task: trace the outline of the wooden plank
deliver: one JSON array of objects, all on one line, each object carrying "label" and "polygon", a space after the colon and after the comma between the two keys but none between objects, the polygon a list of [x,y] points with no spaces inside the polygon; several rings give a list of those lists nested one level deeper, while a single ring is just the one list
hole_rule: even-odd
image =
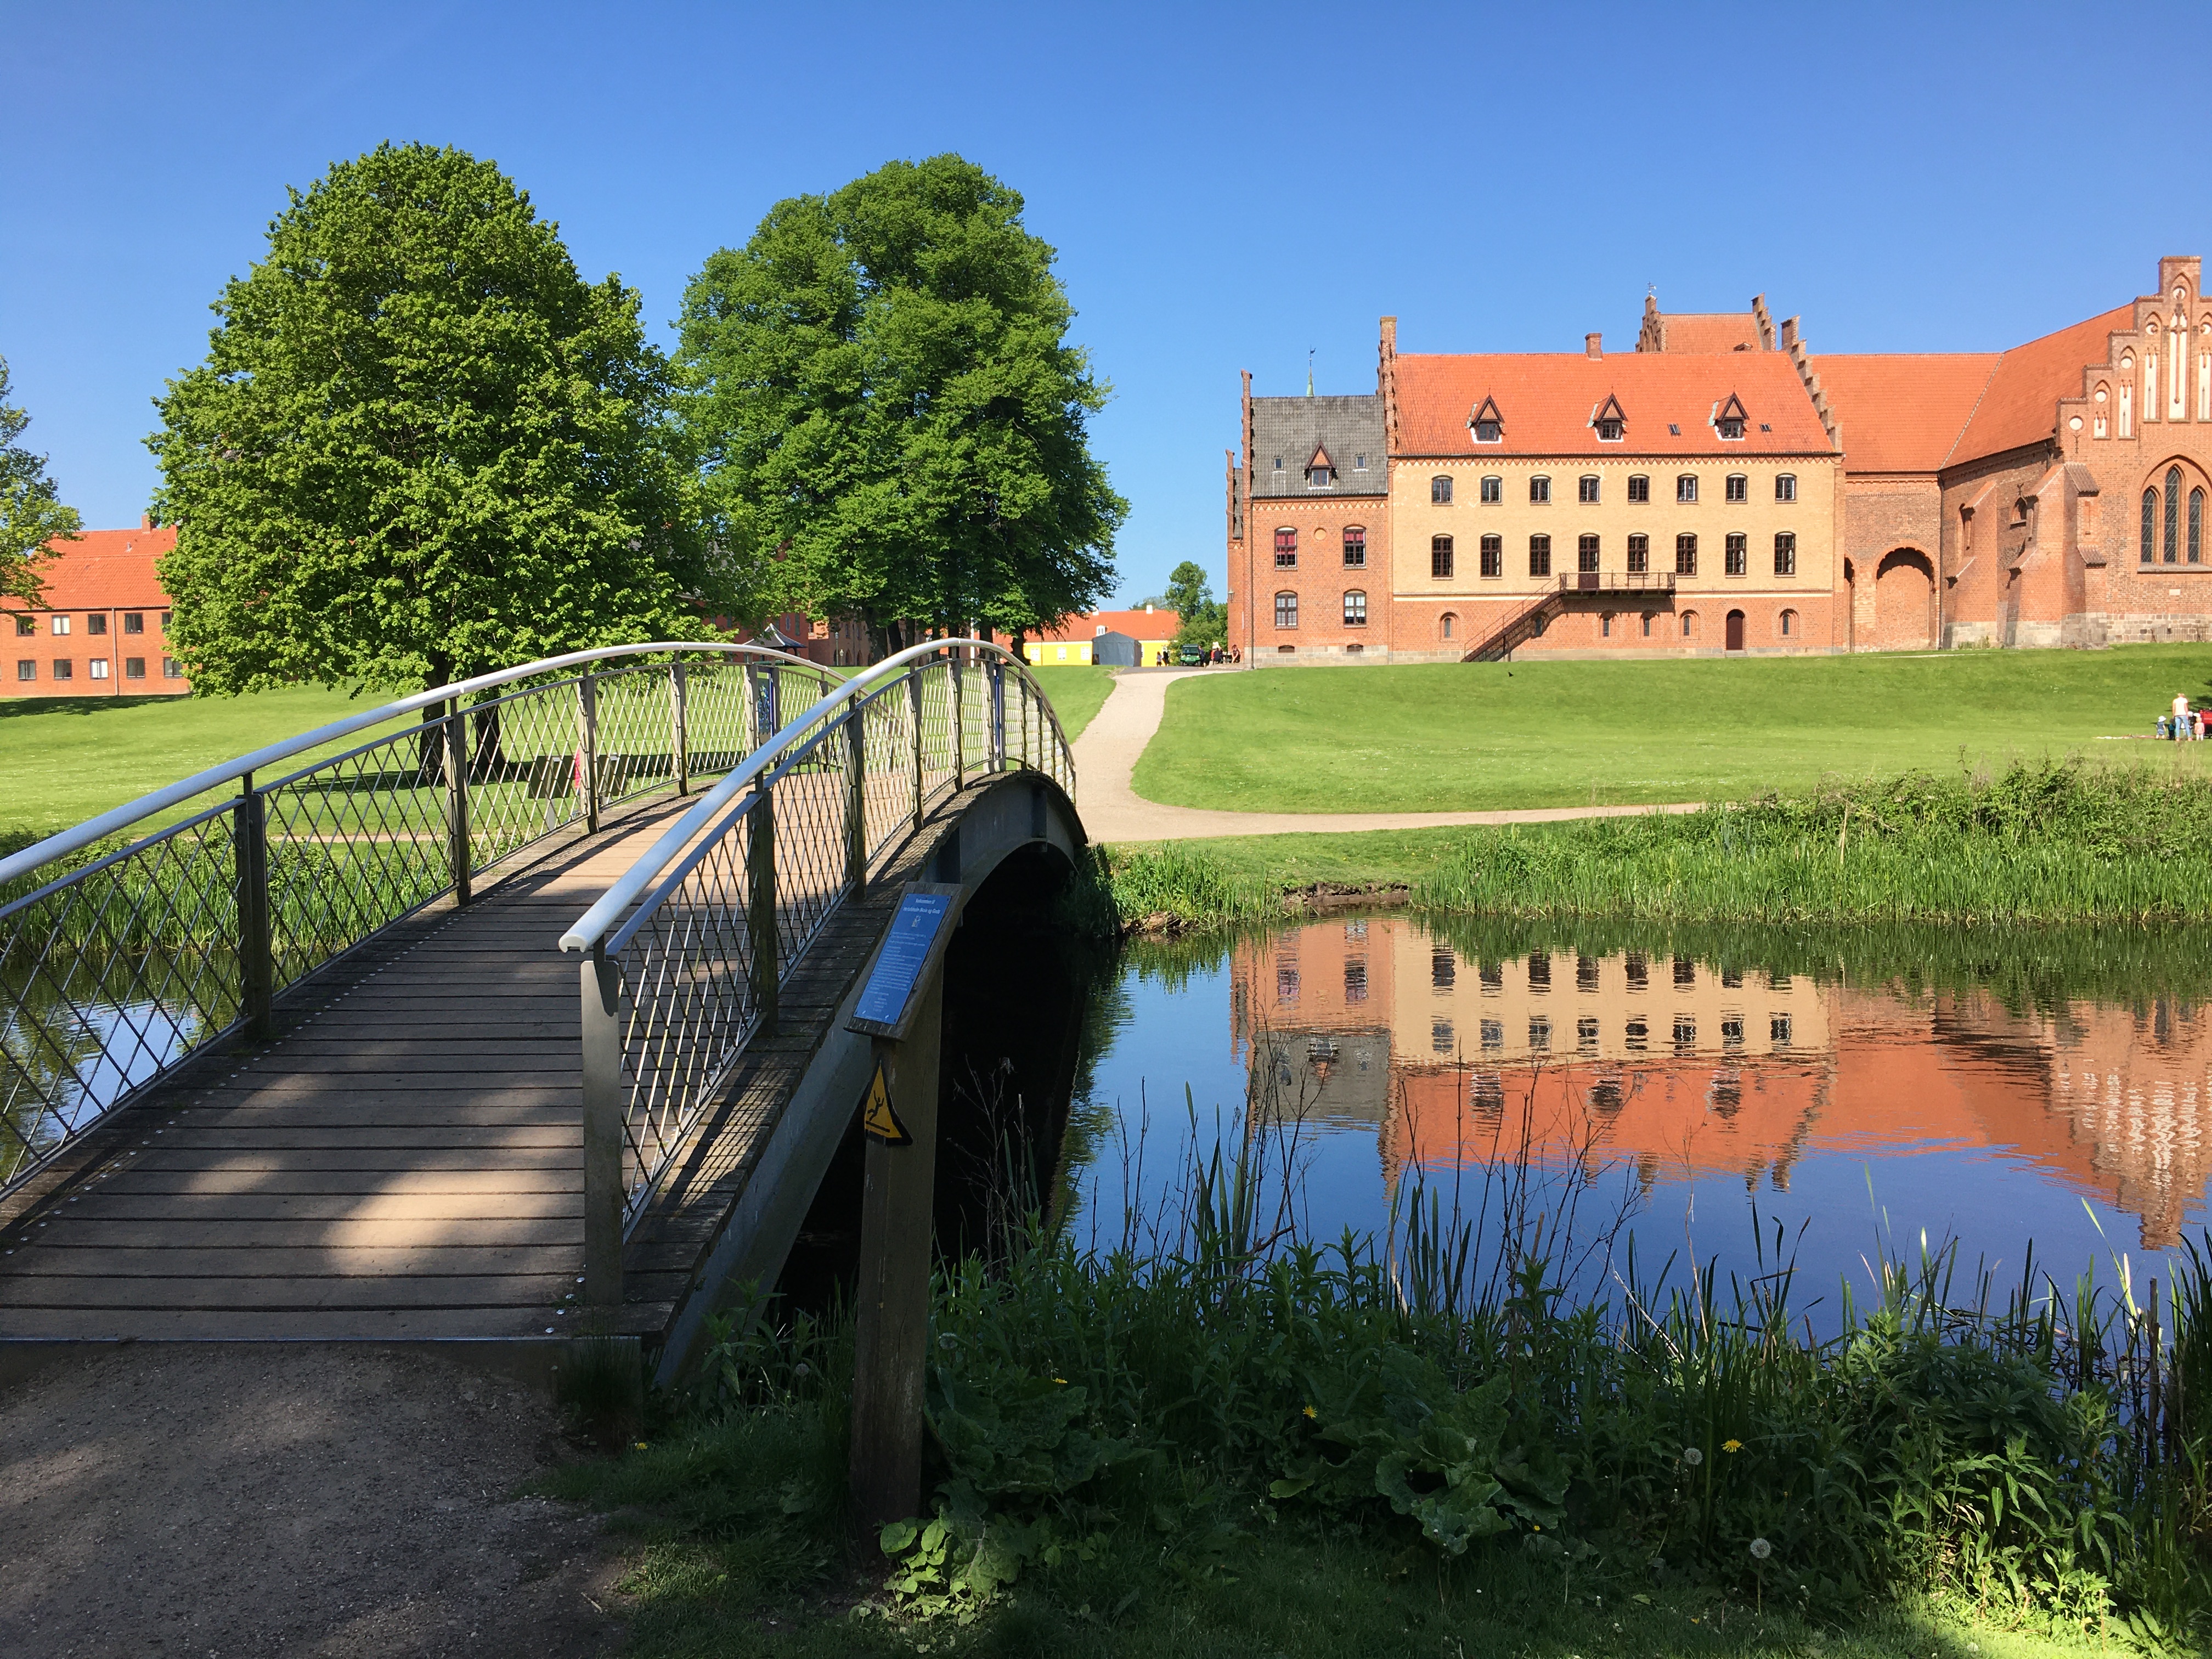
[{"label": "wooden plank", "polygon": [[537,1337],[566,1324],[534,1308],[319,1309],[305,1310],[15,1309],[0,1306],[0,1339],[111,1339],[125,1336],[141,1340],[414,1340],[461,1338]]},{"label": "wooden plank", "polygon": [[404,1087],[349,1085],[343,1079],[325,1077],[310,1079],[286,1079],[242,1086],[229,1085],[191,1097],[191,1104],[179,1110],[253,1110],[299,1111],[320,1109],[374,1111],[408,1107],[439,1111],[460,1109],[557,1110],[580,1113],[580,1085],[573,1082],[565,1087],[535,1085],[488,1086],[478,1083]]},{"label": "wooden plank", "polygon": [[40,1235],[38,1246],[22,1248],[20,1254],[37,1254],[52,1249],[213,1249],[491,1248],[531,1246],[574,1251],[579,1261],[583,1236],[580,1206],[574,1214],[532,1218],[259,1220],[173,1216],[153,1221],[105,1218],[93,1224],[55,1224]]},{"label": "wooden plank", "polygon": [[411,1278],[470,1278],[550,1275],[574,1281],[581,1246],[391,1244],[259,1246],[206,1243],[132,1247],[105,1243],[76,1248],[52,1243],[20,1251],[0,1268],[0,1285],[28,1278],[204,1279],[351,1277],[393,1280]]},{"label": "wooden plank", "polygon": [[0,1275],[0,1299],[12,1314],[34,1309],[178,1309],[206,1308],[298,1310],[338,1308],[537,1308],[550,1316],[574,1285],[574,1274],[547,1273],[471,1277],[349,1278],[346,1277],[97,1278],[11,1274]]},{"label": "wooden plank", "polygon": [[[574,1218],[580,1226],[580,1191],[520,1192],[382,1191],[362,1193],[246,1191],[183,1194],[163,1192],[121,1192],[106,1189],[88,1195],[70,1211],[76,1218],[161,1221],[186,1218],[196,1219],[525,1219],[535,1218]],[[27,1237],[38,1237],[38,1224],[33,1224]]]},{"label": "wooden plank", "polygon": [[404,1126],[364,1124],[350,1116],[342,1123],[260,1124],[233,1121],[179,1122],[160,1150],[173,1151],[180,1146],[195,1151],[366,1150],[478,1151],[495,1153],[511,1149],[573,1149],[580,1156],[580,1127],[550,1117],[541,1121],[507,1126],[459,1125],[441,1121]]},{"label": "wooden plank", "polygon": [[221,1107],[198,1106],[179,1109],[175,1115],[176,1133],[204,1130],[240,1134],[302,1133],[401,1132],[410,1129],[490,1133],[510,1130],[538,1133],[576,1130],[578,1115],[574,1109],[555,1106],[492,1106],[462,1101],[443,1105],[392,1100],[357,1106],[319,1105],[312,1102]]},{"label": "wooden plank", "polygon": [[252,1148],[197,1147],[166,1145],[155,1147],[107,1180],[208,1175],[320,1173],[457,1172],[547,1174],[555,1171],[573,1171],[580,1178],[581,1147],[580,1139],[573,1146],[456,1147],[326,1147],[289,1146]]},{"label": "wooden plank", "polygon": [[341,1170],[161,1172],[131,1170],[112,1176],[98,1194],[84,1197],[85,1205],[112,1196],[209,1196],[258,1194],[268,1196],[362,1195],[478,1195],[495,1197],[580,1193],[581,1170],[498,1171],[445,1170],[344,1171]]}]

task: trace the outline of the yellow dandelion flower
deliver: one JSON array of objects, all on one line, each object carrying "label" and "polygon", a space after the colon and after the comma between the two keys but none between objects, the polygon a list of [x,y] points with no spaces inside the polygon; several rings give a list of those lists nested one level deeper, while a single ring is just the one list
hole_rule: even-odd
[{"label": "yellow dandelion flower", "polygon": [[1303,1415],[1310,1419],[1317,1419],[1317,1412],[1316,1407],[1310,1404],[1303,1407]]},{"label": "yellow dandelion flower", "polygon": [[1055,1384],[1062,1385],[1066,1385],[1066,1380],[1063,1377],[1054,1377],[1053,1380]]},{"label": "yellow dandelion flower", "polygon": [[1743,1443],[1739,1440],[1732,1438],[1723,1442],[1722,1449],[1724,1452],[1733,1454],[1741,1450]]}]

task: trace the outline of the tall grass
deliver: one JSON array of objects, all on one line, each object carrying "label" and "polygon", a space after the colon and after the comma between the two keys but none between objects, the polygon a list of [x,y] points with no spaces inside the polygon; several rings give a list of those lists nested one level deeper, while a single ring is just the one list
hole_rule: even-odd
[{"label": "tall grass", "polygon": [[[1717,923],[1908,922],[1963,925],[2181,921],[2212,912],[2212,780],[2142,769],[2099,769],[2071,762],[2016,764],[1996,775],[1915,773],[1710,807],[1698,812],[1466,831],[1460,848],[1432,873],[1413,876],[1413,901],[1432,909],[1529,918],[1616,917]],[[1200,848],[1172,845],[1110,856],[1100,872],[1123,927],[1221,925],[1280,911],[1280,894]]]}]

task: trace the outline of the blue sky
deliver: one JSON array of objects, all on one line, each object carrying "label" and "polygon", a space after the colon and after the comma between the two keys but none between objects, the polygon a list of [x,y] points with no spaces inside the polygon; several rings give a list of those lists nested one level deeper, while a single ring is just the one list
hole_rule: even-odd
[{"label": "blue sky", "polygon": [[1234,441],[1238,369],[1266,392],[1303,391],[1310,348],[1321,391],[1371,390],[1376,317],[1395,313],[1406,349],[1576,349],[1589,329],[1628,349],[1648,284],[1674,310],[1739,308],[1763,290],[1779,317],[1801,313],[1814,350],[1993,349],[2050,331],[2149,289],[2160,253],[2212,252],[2203,110],[2212,10],[1919,7],[861,6],[27,5],[4,0],[12,156],[0,186],[0,348],[65,495],[95,526],[134,523],[152,488],[149,398],[205,348],[209,301],[257,257],[285,191],[385,138],[451,143],[497,161],[560,225],[586,276],[620,271],[665,341],[684,284],[713,247],[741,242],[775,199],[832,187],[888,160],[957,149],[1024,193],[1030,227],[1057,247],[1082,342],[1116,392],[1094,442],[1133,509],[1119,549],[1124,599],[1151,592],[1185,556],[1221,571],[1221,451]]}]

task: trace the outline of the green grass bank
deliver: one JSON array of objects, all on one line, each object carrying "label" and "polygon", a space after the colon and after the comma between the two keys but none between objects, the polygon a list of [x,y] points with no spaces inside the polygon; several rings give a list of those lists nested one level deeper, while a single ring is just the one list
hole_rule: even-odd
[{"label": "green grass bank", "polygon": [[2212,778],[2168,769],[2018,763],[1992,775],[1913,774],[1761,798],[1685,815],[1649,815],[1540,826],[1248,838],[1103,849],[1095,869],[1121,926],[1196,927],[1279,915],[1288,896],[1319,890],[1378,890],[1437,911],[1532,918],[1600,917],[1742,923],[1934,923],[1960,926],[2186,922],[2212,914]]},{"label": "green grass bank", "polygon": [[1164,803],[1226,810],[1415,811],[1743,799],[1777,789],[1811,789],[1827,778],[1948,768],[2040,760],[2079,752],[2098,761],[2154,752],[2160,763],[2199,775],[2212,761],[2212,747],[2100,740],[2146,737],[2178,691],[2208,696],[2212,647],[2178,646],[2075,651],[1960,651],[1921,656],[1541,662],[1270,670],[1194,678],[1170,688],[1164,723],[1134,771],[1137,793]]},{"label": "green grass bank", "polygon": [[1283,1236],[1259,1149],[1197,1165],[1180,1216],[1158,1233],[1091,1252],[1033,1224],[1011,1227],[991,1257],[941,1267],[933,1288],[924,1515],[854,1541],[843,1506],[852,1340],[847,1323],[722,1330],[696,1388],[627,1455],[561,1471],[551,1489],[605,1507],[636,1542],[635,1642],[644,1655],[940,1653],[1359,1658],[1378,1652],[1571,1656],[1853,1654],[1900,1659],[2195,1650],[2212,1601],[2201,1537],[2212,1421],[2191,1404],[2212,1382],[2212,1284],[2200,1267],[2162,1305],[2166,1392],[2147,1394],[2148,1319],[2108,1291],[2026,1272],[2003,1286],[1963,1271],[1947,1251],[1891,1260],[1826,1339],[1804,1327],[1784,1261],[1750,1283],[1657,1283],[1626,1262],[1625,1294],[1607,1307],[1568,1305],[1558,1200],[1498,1168],[1482,1178],[1495,1231],[1477,1231],[1408,1195],[1389,1238],[1320,1248]]}]

